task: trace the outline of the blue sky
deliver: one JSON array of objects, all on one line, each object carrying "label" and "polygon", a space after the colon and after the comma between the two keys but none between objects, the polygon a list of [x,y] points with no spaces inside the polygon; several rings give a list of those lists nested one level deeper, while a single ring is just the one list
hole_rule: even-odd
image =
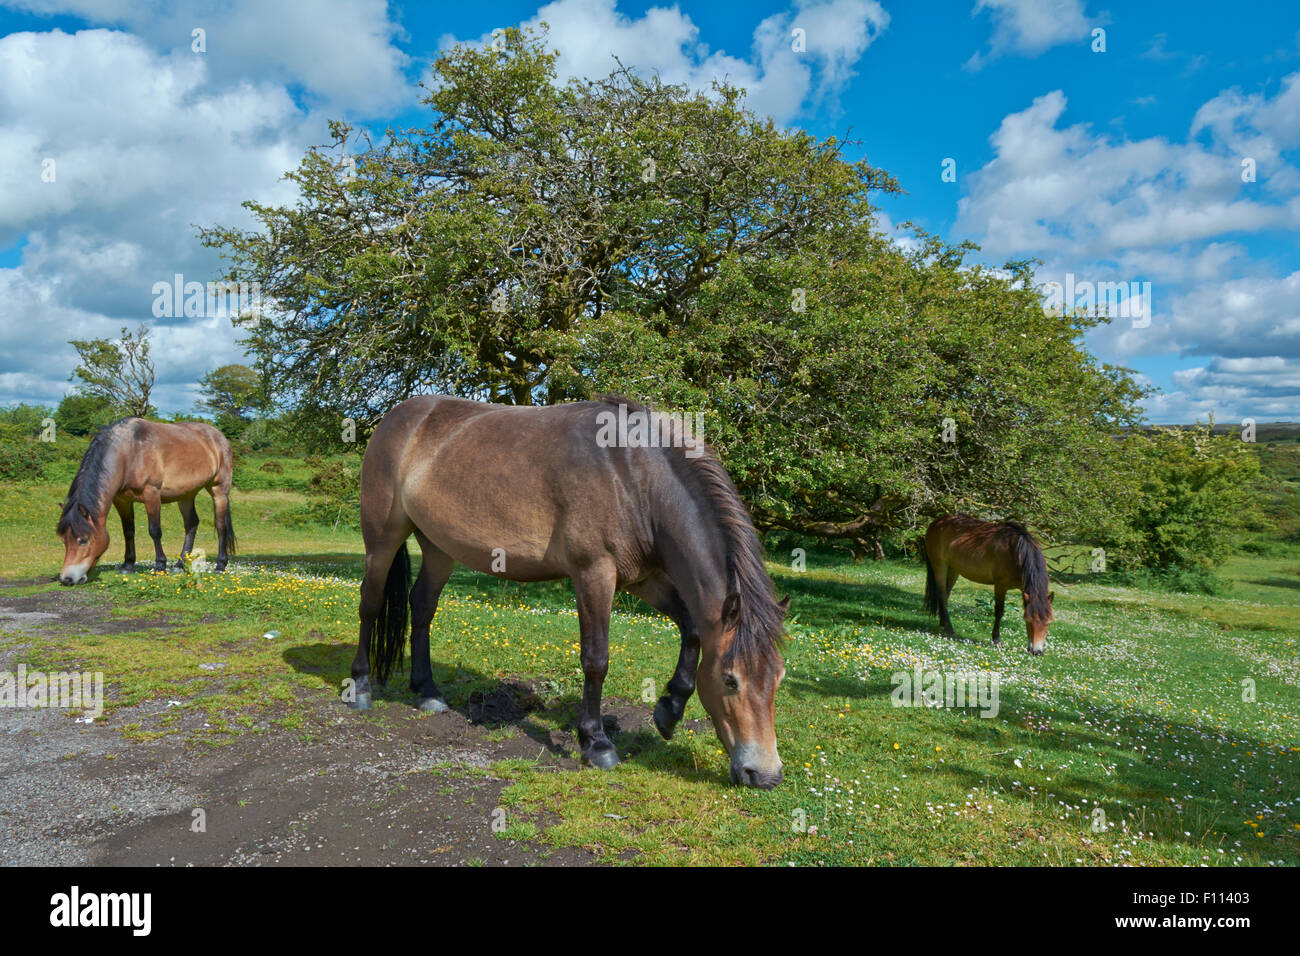
[{"label": "blue sky", "polygon": [[[606,73],[613,53],[640,71],[701,87],[720,74],[747,88],[752,106],[788,125],[862,141],[857,152],[895,175],[907,193],[882,202],[885,226],[910,220],[951,240],[974,239],[988,265],[1030,256],[1043,260],[1040,280],[1149,283],[1149,322],[1118,320],[1090,335],[1089,345],[1102,359],[1134,368],[1163,391],[1148,406],[1153,421],[1300,420],[1300,11],[1287,4],[1251,6],[1188,2],[1102,6],[1083,0],[970,0],[938,3],[841,0],[659,6],[603,0],[559,0],[551,4],[397,5],[374,0],[307,5],[289,0],[141,0],[0,0],[0,403],[58,401],[74,361],[67,339],[109,335],[146,318],[154,322],[163,410],[190,410],[198,376],[241,353],[224,315],[152,319],[153,284],[179,273],[202,282],[216,275],[217,258],[194,239],[193,223],[241,223],[240,200],[289,201],[293,196],[279,178],[336,116],[378,128],[420,121],[418,83],[438,49],[454,42],[482,42],[496,27],[547,20],[564,69],[579,74]],[[805,31],[806,50],[790,49],[795,28]],[[204,29],[205,51],[191,49],[194,28]],[[940,177],[946,158],[955,164],[955,182]],[[55,181],[42,180],[43,163],[53,159]],[[1254,165],[1254,181],[1242,181],[1243,159]]]}]

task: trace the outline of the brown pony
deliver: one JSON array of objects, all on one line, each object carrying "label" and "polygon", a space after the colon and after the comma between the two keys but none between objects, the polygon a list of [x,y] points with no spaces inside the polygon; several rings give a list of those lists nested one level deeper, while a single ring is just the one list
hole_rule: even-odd
[{"label": "brown pony", "polygon": [[109,546],[107,515],[110,504],[118,511],[125,540],[123,571],[135,569],[134,502],[144,502],[150,535],[155,545],[155,570],[164,571],[167,565],[161,542],[161,503],[176,501],[183,517],[186,534],[178,567],[184,567],[184,557],[191,552],[199,520],[193,499],[205,487],[212,496],[218,539],[217,571],[223,571],[236,546],[228,500],[232,474],[232,453],[227,439],[215,427],[197,422],[169,424],[128,417],[100,429],[94,436],[68,491],[56,532],[65,542],[65,557],[59,579],[66,586],[80,583]]},{"label": "brown pony", "polygon": [[941,516],[930,524],[923,541],[927,573],[925,604],[931,614],[937,613],[948,636],[955,637],[947,606],[948,597],[959,576],[995,587],[995,620],[993,628],[993,644],[1000,643],[1000,627],[1007,589],[1021,589],[1028,640],[1028,653],[1042,655],[1049,625],[1053,617],[1053,592],[1049,591],[1049,576],[1041,547],[1024,526],[1012,521],[993,523],[960,514]]},{"label": "brown pony", "polygon": [[[752,522],[725,471],[713,455],[667,416],[620,398],[543,407],[505,406],[423,395],[403,402],[383,417],[366,448],[361,473],[361,519],[366,555],[361,595],[359,649],[352,666],[351,707],[371,707],[370,667],[383,682],[400,662],[406,638],[408,596],[412,628],[410,685],[422,710],[441,711],[447,707],[432,677],[429,632],[440,594],[456,562],[517,582],[572,578],[576,594],[584,684],[577,731],[585,761],[600,768],[612,768],[620,759],[602,724],[600,702],[608,664],[608,631],[615,590],[630,591],[675,620],[682,636],[678,664],[653,714],[662,737],[670,738],[698,679],[700,698],[730,756],[731,781],[761,787],[776,786],[782,775],[774,728],[774,697],[785,672],[779,648],[788,601],[777,602]],[[610,428],[617,416],[652,416],[660,441],[640,431]],[[424,558],[412,589],[406,539],[414,533]]]}]

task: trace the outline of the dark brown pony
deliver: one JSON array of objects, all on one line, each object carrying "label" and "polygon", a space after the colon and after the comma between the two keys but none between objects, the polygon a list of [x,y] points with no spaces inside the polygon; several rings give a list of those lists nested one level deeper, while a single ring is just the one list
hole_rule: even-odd
[{"label": "dark brown pony", "polygon": [[[600,703],[608,662],[608,630],[614,591],[627,590],[673,618],[682,634],[678,665],[653,713],[664,739],[670,738],[698,679],[700,698],[729,754],[732,782],[763,787],[776,786],[782,775],[774,728],[774,695],[785,672],[779,647],[788,601],[777,602],[752,522],[726,473],[714,456],[677,426],[662,431],[671,441],[611,439],[610,422],[620,414],[666,417],[621,399],[543,407],[513,407],[424,395],[404,401],[385,416],[369,441],[361,471],[361,518],[366,554],[361,592],[359,649],[352,666],[352,707],[371,707],[371,667],[383,682],[400,662],[406,638],[408,596],[412,627],[410,685],[424,711],[447,709],[431,673],[429,632],[440,594],[456,562],[518,582],[572,578],[576,593],[584,685],[577,732],[585,761],[597,767],[612,768],[620,760],[602,725]],[[414,533],[424,558],[412,589],[406,539]]]},{"label": "dark brown pony", "polygon": [[65,557],[59,579],[64,585],[80,584],[108,547],[107,515],[110,504],[118,511],[125,540],[123,571],[134,570],[134,502],[143,502],[155,548],[155,570],[166,570],[166,560],[161,543],[161,504],[176,501],[183,517],[186,534],[178,567],[184,567],[184,557],[191,552],[199,520],[193,499],[205,487],[212,496],[218,539],[217,571],[224,570],[236,546],[228,499],[232,474],[232,452],[222,432],[204,423],[166,424],[128,416],[99,430],[94,436],[68,491],[56,532],[65,542]]},{"label": "dark brown pony", "polygon": [[1049,591],[1049,578],[1043,550],[1025,527],[1013,521],[993,523],[960,514],[943,516],[932,522],[925,535],[924,546],[927,573],[925,602],[928,612],[939,615],[941,624],[950,637],[955,636],[947,606],[948,597],[959,576],[995,587],[995,618],[992,642],[1000,644],[1000,629],[1006,591],[1013,588],[1021,590],[1028,638],[1028,653],[1042,655],[1049,625],[1053,617],[1053,592]]}]

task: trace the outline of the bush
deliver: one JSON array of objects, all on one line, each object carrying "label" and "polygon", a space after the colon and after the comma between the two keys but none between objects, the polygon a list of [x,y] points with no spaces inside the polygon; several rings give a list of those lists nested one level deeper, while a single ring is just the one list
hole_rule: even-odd
[{"label": "bush", "polygon": [[75,436],[84,437],[93,434],[96,429],[123,417],[122,412],[102,397],[72,393],[63,398],[54,414],[59,430]]},{"label": "bush", "polygon": [[1217,595],[1228,589],[1228,585],[1209,566],[1195,566],[1156,568],[1141,568],[1113,573],[1107,582],[1144,590],[1156,590],[1172,592]]},{"label": "bush", "polygon": [[1137,491],[1128,511],[1126,539],[1108,548],[1127,569],[1150,568],[1180,569],[1191,576],[1188,581],[1202,581],[1206,570],[1222,562],[1244,538],[1243,530],[1259,520],[1259,497],[1255,489],[1260,475],[1259,461],[1252,446],[1231,435],[1214,436],[1211,425],[1188,428],[1159,428],[1131,436],[1124,447],[1135,460],[1139,475]]},{"label": "bush", "polygon": [[307,482],[308,503],[281,515],[280,520],[287,524],[296,526],[305,524],[328,525],[335,528],[359,528],[359,459],[353,455],[326,459],[318,455],[312,455],[305,460],[313,472]]}]

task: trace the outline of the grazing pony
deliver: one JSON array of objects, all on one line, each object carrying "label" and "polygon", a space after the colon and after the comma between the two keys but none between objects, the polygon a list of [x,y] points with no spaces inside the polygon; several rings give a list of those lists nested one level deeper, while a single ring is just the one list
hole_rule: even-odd
[{"label": "grazing pony", "polygon": [[[653,713],[661,736],[670,738],[698,679],[699,696],[730,756],[731,782],[768,788],[783,777],[774,727],[775,692],[785,673],[780,650],[788,601],[777,602],[750,517],[721,464],[672,417],[620,398],[535,408],[487,404],[443,396],[419,396],[399,404],[381,420],[366,448],[361,471],[361,522],[366,555],[360,602],[359,650],[352,665],[351,707],[371,707],[370,669],[384,682],[403,656],[409,607],[412,626],[410,685],[424,711],[446,710],[430,666],[430,628],[439,597],[455,562],[517,582],[572,578],[576,596],[584,683],[577,732],[584,759],[593,766],[611,769],[620,759],[602,724],[600,703],[607,666],[611,602],[617,589],[633,593],[672,618],[679,627],[682,642],[676,669]],[[406,539],[414,533],[424,558],[412,589]]]},{"label": "grazing pony", "polygon": [[1046,560],[1038,543],[1023,525],[1011,521],[987,522],[962,514],[942,516],[931,523],[925,535],[924,548],[927,575],[924,604],[931,615],[937,613],[948,636],[955,637],[947,605],[948,597],[959,576],[995,587],[995,620],[993,628],[993,643],[1000,643],[1000,629],[1006,591],[1013,588],[1021,590],[1028,640],[1028,653],[1042,655],[1049,625],[1053,617],[1054,593],[1050,591]]},{"label": "grazing pony", "polygon": [[233,453],[224,435],[210,424],[194,422],[167,424],[128,416],[101,429],[94,435],[69,489],[56,530],[65,543],[65,556],[58,580],[67,586],[80,583],[109,546],[107,516],[110,505],[118,511],[125,540],[123,571],[135,569],[134,502],[145,504],[149,533],[155,545],[155,570],[164,571],[167,565],[161,542],[161,504],[176,501],[181,512],[186,532],[178,568],[191,551],[199,522],[194,500],[200,490],[206,488],[212,496],[218,540],[217,571],[223,571],[236,545],[229,507]]}]

